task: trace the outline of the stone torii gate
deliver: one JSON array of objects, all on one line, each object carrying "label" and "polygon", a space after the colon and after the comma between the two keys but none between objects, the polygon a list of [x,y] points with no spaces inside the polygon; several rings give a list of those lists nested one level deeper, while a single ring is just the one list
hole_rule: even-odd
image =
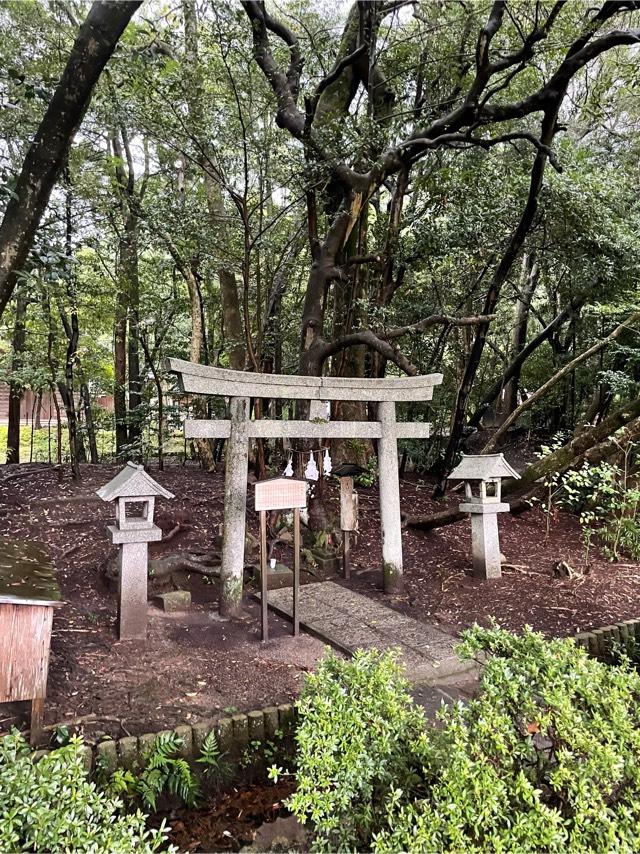
[{"label": "stone torii gate", "polygon": [[[316,438],[323,439],[346,438],[378,439],[380,509],[384,586],[385,592],[397,592],[402,589],[403,570],[397,440],[401,438],[424,439],[430,436],[430,425],[425,422],[397,422],[396,417],[396,401],[431,401],[434,387],[442,382],[442,373],[411,377],[374,379],[320,377],[250,373],[202,365],[171,357],[167,361],[168,370],[176,374],[182,391],[189,394],[229,396],[230,400],[230,419],[186,419],[185,438],[227,438],[220,610],[224,615],[234,615],[240,611],[243,583],[248,464],[248,443],[251,438]],[[309,420],[249,419],[251,397],[269,399],[308,400],[310,404]],[[324,401],[346,401],[377,402],[378,421],[325,421]]]}]

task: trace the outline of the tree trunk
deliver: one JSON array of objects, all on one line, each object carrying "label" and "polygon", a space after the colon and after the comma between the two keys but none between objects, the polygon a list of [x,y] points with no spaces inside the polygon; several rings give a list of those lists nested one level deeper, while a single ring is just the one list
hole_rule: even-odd
[{"label": "tree trunk", "polygon": [[6,463],[20,463],[20,444],[21,404],[23,392],[23,384],[19,375],[22,365],[22,360],[26,337],[26,318],[28,299],[25,293],[21,290],[18,294],[16,301],[15,321],[12,342],[13,357],[11,367],[11,377],[9,387],[9,404]]},{"label": "tree trunk", "polygon": [[141,0],[121,0],[117,3],[97,1],[92,5],[75,41],[60,80],[26,155],[17,184],[9,199],[0,229],[0,318],[12,294],[48,202],[53,187],[66,161],[71,143],[90,101],[93,89],[124,30],[136,9],[141,5]]},{"label": "tree trunk", "polygon": [[220,291],[223,314],[225,341],[225,349],[228,355],[229,367],[235,370],[244,370],[246,361],[246,350],[242,318],[235,274],[227,269],[219,268]]},{"label": "tree trunk", "polygon": [[42,430],[42,424],[41,417],[43,394],[43,389],[39,388],[36,395],[36,402],[35,411],[34,426],[36,430]]},{"label": "tree trunk", "polygon": [[[58,479],[61,483],[62,477],[62,430],[60,408],[57,397],[57,377],[58,367],[54,355],[55,333],[52,320],[50,302],[48,292],[45,292],[43,303],[45,312],[45,316],[47,331],[47,361],[50,372],[50,398],[53,403],[56,414],[56,425],[57,447],[56,457],[58,469]],[[50,447],[49,449],[49,460],[50,458]]]},{"label": "tree trunk", "polygon": [[[491,315],[496,309],[502,288],[533,223],[538,206],[538,197],[541,189],[548,156],[546,151],[539,149],[532,169],[527,200],[519,222],[510,237],[507,247],[493,276],[485,298],[482,314]],[[442,477],[433,494],[437,497],[443,495],[446,485],[446,476],[452,470],[458,451],[460,441],[462,437],[467,405],[481,360],[489,329],[489,323],[478,326],[462,379],[457,393],[455,406],[452,418],[449,438],[442,463]],[[558,97],[555,107],[546,112],[542,123],[541,140],[546,147],[552,143],[557,129],[556,125],[559,108],[562,98]]]},{"label": "tree trunk", "polygon": [[[539,269],[534,252],[524,254],[523,263],[522,287],[516,301],[511,339],[511,358],[513,362],[526,346],[529,311],[532,299],[537,285],[539,274]],[[517,394],[519,385],[521,364],[520,362],[505,386],[500,410],[502,418],[506,418],[513,412],[517,405]]]},{"label": "tree trunk", "polygon": [[140,373],[139,346],[139,311],[140,293],[138,255],[138,217],[130,213],[126,220],[127,242],[127,248],[128,314],[127,350],[128,372],[128,444],[135,449],[134,454],[138,459],[141,454],[140,444],[142,423],[141,405],[142,401],[142,383]]},{"label": "tree trunk", "polygon": [[118,270],[116,274],[117,282],[114,327],[114,407],[116,456],[120,459],[125,457],[128,443],[126,386],[127,328],[128,300],[129,287],[128,282],[128,246],[125,235],[120,241]]},{"label": "tree trunk", "polygon": [[85,419],[90,455],[90,460],[93,465],[100,463],[98,454],[96,436],[91,405],[91,399],[88,384],[83,382],[80,387],[81,400],[85,415]]},{"label": "tree trunk", "polygon": [[[334,339],[338,339],[350,333],[355,329],[365,327],[367,320],[363,315],[362,306],[366,292],[365,275],[367,270],[361,265],[352,265],[350,281],[334,289]],[[339,439],[331,441],[331,454],[336,463],[349,462],[365,467],[372,453],[371,442],[364,440],[349,440]],[[366,346],[350,347],[334,357],[333,371],[334,375],[354,378],[364,378]],[[337,420],[367,421],[367,406],[366,402],[350,401],[335,401],[333,417]],[[367,250],[366,243],[367,215],[366,208],[360,219],[359,227],[352,232],[345,251],[346,258],[365,255]]]}]

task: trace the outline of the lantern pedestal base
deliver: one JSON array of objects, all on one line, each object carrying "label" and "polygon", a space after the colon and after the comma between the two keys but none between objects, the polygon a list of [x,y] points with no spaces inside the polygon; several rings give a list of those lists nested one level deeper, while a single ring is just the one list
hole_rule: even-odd
[{"label": "lantern pedestal base", "polygon": [[460,510],[471,514],[473,572],[476,577],[486,580],[501,578],[501,561],[497,517],[497,513],[507,511],[510,505],[504,503],[495,503],[482,505],[470,503],[460,504]]},{"label": "lantern pedestal base", "polygon": [[118,561],[120,581],[119,616],[119,640],[146,640],[147,610],[148,542],[162,540],[162,530],[154,525],[146,529],[120,529],[114,526],[108,526],[113,542],[120,545],[120,552]]}]

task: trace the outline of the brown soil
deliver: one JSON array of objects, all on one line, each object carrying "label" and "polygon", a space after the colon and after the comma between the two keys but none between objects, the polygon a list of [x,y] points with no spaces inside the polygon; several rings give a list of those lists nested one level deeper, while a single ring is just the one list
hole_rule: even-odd
[{"label": "brown soil", "polygon": [[[306,635],[294,642],[287,623],[270,615],[271,640],[263,646],[259,640],[258,608],[247,592],[243,619],[224,622],[217,618],[217,587],[192,574],[183,583],[192,591],[193,603],[190,613],[169,615],[150,607],[147,643],[118,643],[116,631],[116,594],[105,584],[102,567],[115,552],[104,527],[112,521],[112,509],[95,498],[94,491],[118,471],[114,466],[84,466],[80,485],[65,478],[59,486],[55,472],[46,465],[6,467],[0,476],[0,530],[4,536],[43,545],[54,561],[65,604],[55,614],[46,717],[49,724],[87,716],[98,718],[84,727],[90,735],[138,733],[210,718],[229,708],[243,710],[286,701],[297,694],[302,676],[324,652],[322,644]],[[640,616],[640,564],[610,564],[593,549],[587,568],[577,518],[559,512],[546,539],[544,515],[537,509],[515,516],[500,516],[501,546],[509,564],[501,580],[489,583],[470,578],[470,527],[467,520],[430,532],[404,530],[405,595],[384,598],[385,603],[421,620],[436,621],[453,631],[494,617],[509,630],[529,624],[549,635],[565,635]],[[152,557],[179,550],[210,548],[223,514],[222,473],[207,474],[196,468],[176,466],[154,476],[177,496],[172,502],[160,501],[156,519],[166,533],[179,521],[189,526],[167,542],[151,546]],[[368,595],[382,598],[378,500],[376,489],[360,488],[360,533],[353,549],[353,587]],[[413,480],[402,482],[402,509],[416,516],[445,508],[430,499],[431,485]],[[570,579],[553,577],[552,566],[559,559],[586,573]],[[337,515],[338,488],[332,482],[326,489],[329,505]],[[7,705],[0,710],[0,730],[15,721]],[[287,545],[276,550],[278,558],[290,562]],[[255,514],[248,512],[249,527],[257,534]],[[303,573],[303,582],[320,580],[317,574]],[[460,500],[454,494],[446,502],[451,506]]]},{"label": "brown soil", "polygon": [[[640,563],[630,561],[611,563],[592,545],[587,565],[580,527],[577,516],[563,512],[555,513],[547,536],[545,514],[538,508],[517,515],[501,514],[499,520],[501,550],[507,562],[501,579],[487,582],[476,579],[470,573],[470,525],[467,519],[432,531],[406,530],[402,533],[406,592],[401,596],[385,598],[389,605],[419,620],[438,621],[451,630],[457,631],[477,622],[486,626],[493,617],[505,628],[517,631],[527,624],[549,636],[571,635],[620,621],[640,617]],[[377,495],[360,488],[360,507],[366,510],[366,522],[354,551],[354,562],[359,565],[354,587],[373,596],[382,597],[380,575],[366,568],[379,547]],[[402,485],[402,509],[413,516],[427,515],[457,505],[461,498],[450,494],[444,504],[431,500],[432,484],[406,483]],[[573,578],[555,577],[552,566],[560,561],[566,562],[576,574]]]},{"label": "brown soil", "polygon": [[[83,483],[75,484],[66,475],[61,486],[52,468],[44,465],[5,470],[0,477],[0,529],[5,537],[41,544],[53,559],[65,604],[55,611],[45,721],[49,724],[93,716],[98,719],[84,723],[87,736],[136,734],[208,719],[226,711],[230,713],[286,702],[297,695],[301,677],[323,653],[324,644],[306,635],[294,642],[287,622],[270,614],[270,641],[262,645],[259,639],[259,608],[247,594],[242,619],[221,621],[217,614],[217,584],[205,583],[200,575],[190,575],[183,585],[191,590],[193,603],[190,612],[167,614],[150,606],[147,642],[118,642],[116,629],[117,597],[104,581],[103,566],[116,553],[104,526],[113,522],[113,508],[97,499],[94,490],[108,481],[120,467],[106,466],[82,466]],[[178,533],[167,543],[152,544],[150,551],[152,558],[178,549],[208,549],[222,519],[222,475],[177,466],[153,475],[177,496],[170,503],[162,501],[155,519],[166,533],[179,521],[188,523],[192,529]],[[26,716],[27,704],[0,706],[0,731]]]},{"label": "brown soil", "polygon": [[170,828],[169,840],[182,852],[200,851],[207,852],[238,851],[255,843],[259,844],[256,850],[264,851],[270,847],[266,842],[285,835],[290,840],[294,834],[300,835],[300,830],[294,818],[289,816],[283,802],[293,791],[295,787],[290,777],[275,784],[257,785],[242,789],[235,789],[219,797],[212,798],[207,805],[199,809],[182,809],[165,816],[157,815],[154,820],[164,817]]}]

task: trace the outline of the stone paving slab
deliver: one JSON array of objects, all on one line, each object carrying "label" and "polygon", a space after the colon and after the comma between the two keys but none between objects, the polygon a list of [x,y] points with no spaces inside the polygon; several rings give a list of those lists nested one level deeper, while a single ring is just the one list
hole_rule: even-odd
[{"label": "stone paving slab", "polygon": [[[475,662],[461,662],[453,650],[457,640],[434,625],[421,622],[394,611],[389,607],[334,582],[327,581],[303,585],[300,589],[300,624],[302,628],[347,654],[351,654],[357,649],[398,647],[407,669],[407,678],[424,685],[433,684],[453,676],[472,673],[476,668]],[[280,615],[292,619],[292,597],[290,589],[269,591],[269,607]]]}]

